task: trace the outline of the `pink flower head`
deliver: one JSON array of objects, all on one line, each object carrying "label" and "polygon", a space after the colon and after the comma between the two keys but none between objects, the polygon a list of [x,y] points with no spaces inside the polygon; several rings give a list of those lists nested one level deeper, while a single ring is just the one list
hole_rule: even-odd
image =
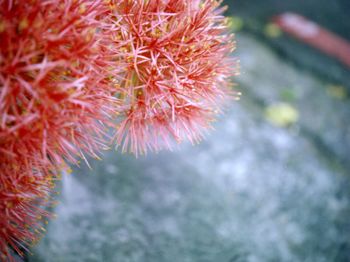
[{"label": "pink flower head", "polygon": [[199,141],[228,98],[237,95],[231,88],[229,78],[237,73],[236,61],[228,56],[234,48],[233,36],[229,34],[222,13],[225,8],[219,8],[220,1],[210,0],[127,0],[95,1],[73,0],[56,1],[52,0],[2,0],[0,4],[0,255],[9,256],[9,246],[21,254],[20,247],[35,242],[40,233],[41,221],[51,216],[43,208],[51,203],[50,195],[57,170],[67,161],[76,164],[81,157],[85,159],[85,154],[95,157],[108,138],[106,132],[115,115],[119,115],[118,127],[113,138],[125,150],[136,154],[171,146],[172,140],[179,141],[186,138],[193,142]]},{"label": "pink flower head", "polygon": [[115,29],[112,34],[114,51],[118,56],[117,63],[122,63],[126,69],[124,74],[118,80],[120,84],[120,97],[123,101],[123,106],[119,109],[122,116],[115,138],[118,145],[122,145],[123,151],[130,151],[135,154],[144,153],[149,149],[157,150],[165,146],[170,147],[172,138],[178,141],[187,137],[192,143],[200,140],[203,134],[222,107],[227,98],[235,94],[230,88],[229,78],[237,73],[236,61],[228,56],[235,46],[232,35],[228,34],[225,19],[221,14],[225,8],[219,8],[220,1],[209,0],[205,1],[181,0],[137,0],[133,1],[119,1],[111,6]]},{"label": "pink flower head", "polygon": [[7,254],[6,242],[14,248],[34,239],[35,230],[37,223],[33,214],[37,212],[33,204],[33,199],[38,199],[45,202],[50,185],[46,183],[51,177],[50,173],[65,162],[78,163],[78,157],[84,157],[84,152],[96,158],[96,152],[104,146],[106,126],[109,125],[115,109],[117,100],[112,95],[113,91],[108,76],[116,72],[117,66],[112,71],[108,65],[109,61],[108,49],[99,43],[104,30],[96,32],[103,23],[100,19],[106,11],[106,5],[101,1],[67,0],[63,1],[43,0],[22,1],[18,0],[0,0],[0,201],[0,254]]},{"label": "pink flower head", "polygon": [[96,29],[100,23],[94,18],[104,13],[104,6],[98,1],[65,1],[61,2],[45,0],[47,1],[3,1],[1,5],[0,58],[0,141],[2,148],[24,149],[27,153],[19,152],[27,157],[32,153],[40,152],[43,160],[60,163],[67,159],[75,164],[77,156],[82,156],[83,151],[95,156],[95,150],[100,148],[104,130],[102,123],[108,122],[112,112],[115,99],[111,96],[111,92],[103,70],[106,66],[104,49],[98,44],[99,40],[96,36]]},{"label": "pink flower head", "polygon": [[[24,158],[2,158],[0,165],[1,172],[0,177],[0,261],[12,261],[10,248],[16,251],[19,255],[23,255],[23,251],[28,251],[27,248],[38,241],[45,231],[43,225],[47,220],[53,216],[50,212],[46,211],[46,208],[52,205],[53,201],[50,196],[54,186],[53,180],[57,177],[50,173],[46,167],[40,166],[40,161],[34,163],[30,163]],[[36,170],[33,166],[37,167]]]}]

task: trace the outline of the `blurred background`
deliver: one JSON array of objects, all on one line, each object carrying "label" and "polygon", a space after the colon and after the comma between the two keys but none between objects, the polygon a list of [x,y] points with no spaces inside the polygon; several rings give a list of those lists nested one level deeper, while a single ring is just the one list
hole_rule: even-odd
[{"label": "blurred background", "polygon": [[[350,68],[340,61],[285,32],[270,19],[285,12],[297,13],[350,42],[350,0],[264,0],[237,0],[224,2],[230,7],[227,12],[230,28],[236,33],[237,49],[233,55],[241,59],[241,75],[236,78],[237,89],[242,92],[241,100],[233,103],[215,124],[215,128],[200,145],[183,144],[171,152],[164,151],[137,158],[112,151],[103,156],[103,161],[91,160],[92,170],[83,165],[64,177],[58,198],[60,202],[54,210],[58,217],[47,225],[47,234],[33,250],[29,261],[61,261],[180,262],[291,261],[350,261]],[[318,43],[325,43],[328,39],[318,38]],[[338,46],[333,43],[332,47],[337,50]],[[346,50],[341,55],[349,56]]]}]

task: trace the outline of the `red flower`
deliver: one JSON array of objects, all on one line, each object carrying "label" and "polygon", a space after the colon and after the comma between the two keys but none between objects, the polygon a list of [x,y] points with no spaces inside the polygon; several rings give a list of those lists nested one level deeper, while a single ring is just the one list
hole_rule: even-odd
[{"label": "red flower", "polygon": [[229,78],[237,73],[235,59],[229,57],[230,53],[234,48],[233,36],[227,33],[227,27],[224,18],[221,14],[225,8],[218,8],[220,2],[211,0],[205,1],[179,0],[137,0],[133,1],[120,1],[111,5],[112,11],[112,16],[115,26],[112,36],[114,43],[114,52],[119,55],[117,61],[123,64],[126,69],[124,75],[117,79],[120,85],[120,96],[124,104],[120,109],[122,116],[115,138],[118,145],[122,145],[123,151],[130,151],[135,154],[144,153],[149,149],[157,150],[164,146],[170,147],[172,138],[178,141],[185,137],[194,142],[200,140],[203,132],[221,109],[227,98],[235,94],[230,88]]},{"label": "red flower", "polygon": [[6,0],[0,2],[0,174],[0,254],[8,255],[6,242],[14,248],[35,240],[35,230],[38,226],[37,214],[46,213],[34,205],[35,201],[46,202],[51,185],[52,172],[67,161],[77,164],[80,157],[85,158],[84,153],[97,158],[97,151],[104,147],[106,126],[109,125],[114,113],[117,101],[113,96],[112,85],[107,77],[119,70],[116,66],[112,71],[108,66],[109,56],[108,49],[100,43],[104,30],[96,31],[103,23],[100,19],[106,11],[104,3],[100,1],[56,1],[50,0],[16,1]]},{"label": "red flower", "polygon": [[15,147],[19,144],[28,151],[27,156],[34,152],[37,158],[39,152],[42,159],[48,162],[60,163],[67,159],[75,164],[77,156],[82,156],[83,151],[95,156],[95,150],[100,148],[104,130],[102,123],[107,122],[111,117],[115,100],[111,95],[109,84],[105,79],[105,68],[107,64],[104,51],[98,42],[95,32],[99,22],[94,18],[104,12],[103,5],[97,1],[92,2],[78,1],[67,1],[59,4],[55,1],[30,1],[26,3],[19,1],[4,1],[1,5],[1,9],[3,28],[0,34],[0,60],[0,114],[1,118],[0,127],[0,143],[3,148]]},{"label": "red flower", "polygon": [[234,46],[233,36],[228,33],[219,3],[213,0],[202,1],[184,0],[85,1],[81,0],[70,1],[38,0],[25,1],[15,0],[0,1],[0,205],[0,256],[9,256],[9,246],[21,254],[20,248],[35,242],[40,235],[41,223],[51,215],[44,210],[51,202],[50,196],[57,171],[68,162],[77,164],[79,158],[85,158],[84,153],[97,158],[98,152],[109,138],[106,133],[115,115],[119,114],[119,125],[113,138],[124,150],[138,154],[164,147],[171,147],[172,139],[179,141],[185,137],[194,142],[199,141],[227,99],[237,94],[231,88],[229,78],[237,73],[235,59],[228,57]]},{"label": "red flower", "polygon": [[[49,172],[46,167],[40,166],[40,161],[33,163],[28,162],[25,158],[2,158],[0,165],[1,172],[0,177],[0,261],[11,261],[11,256],[10,247],[22,256],[29,246],[34,244],[45,231],[43,225],[53,216],[50,212],[46,211],[47,207],[52,205],[53,201],[50,196],[54,186],[53,180],[57,177]],[[41,171],[36,170],[41,168]],[[33,166],[37,167],[35,170]]]}]

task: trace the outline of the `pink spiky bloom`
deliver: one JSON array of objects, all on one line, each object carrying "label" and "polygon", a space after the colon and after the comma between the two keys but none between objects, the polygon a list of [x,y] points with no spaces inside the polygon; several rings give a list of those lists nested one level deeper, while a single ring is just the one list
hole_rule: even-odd
[{"label": "pink spiky bloom", "polygon": [[50,160],[56,163],[60,163],[67,159],[71,162],[76,163],[76,156],[81,156],[83,151],[95,156],[94,151],[100,147],[104,127],[99,123],[107,123],[106,119],[110,119],[114,101],[108,81],[104,80],[107,76],[99,71],[106,66],[105,58],[97,39],[95,31],[99,22],[93,18],[104,13],[103,5],[99,6],[98,1],[91,2],[79,1],[66,1],[60,4],[55,1],[33,1],[29,4],[17,2],[12,4],[11,9],[7,3],[2,4],[2,17],[3,29],[1,33],[0,102],[0,113],[1,117],[0,128],[0,141],[9,145],[2,148],[10,147],[20,139],[21,146],[32,152],[40,152],[43,159]]},{"label": "pink spiky bloom", "polygon": [[[40,160],[35,163],[31,163],[24,158],[2,158],[0,165],[1,172],[0,179],[0,236],[0,261],[12,261],[10,248],[23,257],[23,252],[28,251],[28,246],[35,244],[45,231],[43,226],[53,215],[46,210],[55,203],[51,198],[51,194],[54,187],[54,181],[57,177],[48,170],[46,166],[41,166]],[[40,171],[34,169],[33,166],[37,167]]]},{"label": "pink spiky bloom", "polygon": [[120,85],[120,97],[123,101],[123,106],[119,108],[122,116],[115,137],[117,145],[121,145],[123,151],[130,151],[136,155],[146,153],[147,150],[157,150],[163,147],[171,147],[172,140],[181,141],[184,137],[193,142],[199,141],[227,100],[238,95],[231,88],[230,77],[237,74],[237,65],[235,59],[229,57],[235,46],[233,35],[228,33],[226,21],[222,13],[226,8],[219,8],[221,1],[208,0],[204,1],[182,0],[137,0],[133,1],[111,1],[112,19],[115,23],[115,29],[112,34],[114,45],[114,52],[119,55],[117,62],[123,64],[126,70],[124,74],[117,79]]},{"label": "pink spiky bloom", "polygon": [[[110,126],[114,114],[118,111],[120,122],[114,138],[124,151],[128,150],[137,155],[150,149],[157,150],[164,146],[170,147],[172,138],[178,141],[186,137],[193,142],[199,141],[227,99],[234,96],[229,78],[237,72],[235,60],[228,56],[234,47],[233,36],[227,33],[224,17],[217,1],[164,0],[102,1],[67,0],[59,2],[51,0],[33,0],[24,3],[18,0],[2,0],[0,4],[0,214],[0,255],[9,256],[9,245],[20,254],[19,247],[36,241],[42,220],[51,216],[43,208],[51,202],[49,195],[58,170],[68,161],[75,164],[86,154],[96,157],[99,149],[104,147],[106,127]],[[105,4],[109,2],[109,11]],[[113,95],[117,92],[118,99]]]},{"label": "pink spiky bloom", "polygon": [[33,241],[39,220],[35,221],[36,213],[44,213],[41,209],[35,211],[33,201],[46,202],[48,191],[51,187],[52,173],[68,161],[77,165],[79,157],[85,158],[84,153],[96,157],[99,149],[103,148],[106,137],[106,128],[109,124],[118,102],[113,96],[112,85],[108,77],[119,69],[114,65],[113,70],[109,65],[109,50],[100,42],[105,31],[96,29],[105,27],[100,19],[106,11],[103,1],[64,0],[59,2],[51,0],[37,0],[27,1],[5,0],[0,2],[0,174],[0,255],[9,255],[6,243],[18,250],[17,245]]}]

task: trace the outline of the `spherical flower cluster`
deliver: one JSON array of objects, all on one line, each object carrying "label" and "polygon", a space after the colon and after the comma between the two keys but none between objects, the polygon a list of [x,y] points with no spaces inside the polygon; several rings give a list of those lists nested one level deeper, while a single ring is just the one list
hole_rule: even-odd
[{"label": "spherical flower cluster", "polygon": [[112,13],[115,29],[112,34],[115,50],[119,55],[118,63],[123,65],[126,69],[118,79],[120,86],[119,97],[123,100],[123,105],[120,109],[121,118],[115,138],[117,145],[122,145],[123,151],[130,151],[135,154],[144,153],[148,150],[157,150],[163,147],[170,147],[172,140],[179,141],[186,137],[193,142],[200,140],[203,134],[222,107],[228,97],[238,95],[230,89],[229,78],[237,73],[236,61],[228,56],[235,46],[233,35],[227,33],[226,19],[221,15],[225,8],[218,8],[220,2],[212,0],[201,1],[185,0],[137,0],[122,2],[113,6]]},{"label": "spherical flower cluster", "polygon": [[49,162],[60,163],[65,159],[75,162],[76,156],[81,156],[84,151],[94,156],[94,150],[98,149],[103,131],[101,124],[111,117],[115,100],[112,95],[105,75],[101,71],[107,63],[103,60],[105,55],[95,34],[98,23],[94,18],[104,12],[101,6],[97,5],[98,1],[85,3],[85,1],[67,1],[63,4],[57,5],[57,1],[30,1],[26,4],[16,0],[9,10],[6,4],[2,4],[2,19],[3,28],[1,32],[0,75],[1,90],[0,97],[0,142],[3,148],[18,148],[18,144],[28,152],[22,154],[30,157],[32,152],[40,152],[42,159]]},{"label": "spherical flower cluster", "polygon": [[[104,149],[113,142],[136,155],[171,146],[173,140],[180,141],[187,138],[192,142],[199,141],[227,100],[238,95],[231,88],[229,78],[237,73],[237,62],[228,56],[235,46],[233,37],[228,31],[220,1],[210,0],[97,0],[93,1],[75,0],[56,1],[52,0],[2,0],[0,4],[0,260],[10,258],[11,248],[19,254],[37,240],[43,230],[42,225],[52,215],[45,209],[52,204],[51,194],[59,172],[67,163],[78,164],[80,158],[86,159],[85,154],[97,158],[99,150]],[[115,132],[110,138],[107,134],[110,128]]]},{"label": "spherical flower cluster", "polygon": [[102,1],[85,1],[81,0],[71,1],[35,0],[29,1],[9,0],[0,2],[0,160],[0,254],[8,256],[7,242],[12,248],[18,250],[17,246],[33,241],[39,220],[48,214],[37,207],[37,201],[46,203],[51,183],[58,167],[64,165],[66,161],[76,163],[85,153],[97,158],[97,151],[102,148],[106,139],[105,131],[114,113],[117,101],[113,95],[108,75],[116,73],[117,67],[112,70],[108,66],[108,49],[99,41],[103,32],[96,32],[102,22],[98,19],[108,10]]}]

